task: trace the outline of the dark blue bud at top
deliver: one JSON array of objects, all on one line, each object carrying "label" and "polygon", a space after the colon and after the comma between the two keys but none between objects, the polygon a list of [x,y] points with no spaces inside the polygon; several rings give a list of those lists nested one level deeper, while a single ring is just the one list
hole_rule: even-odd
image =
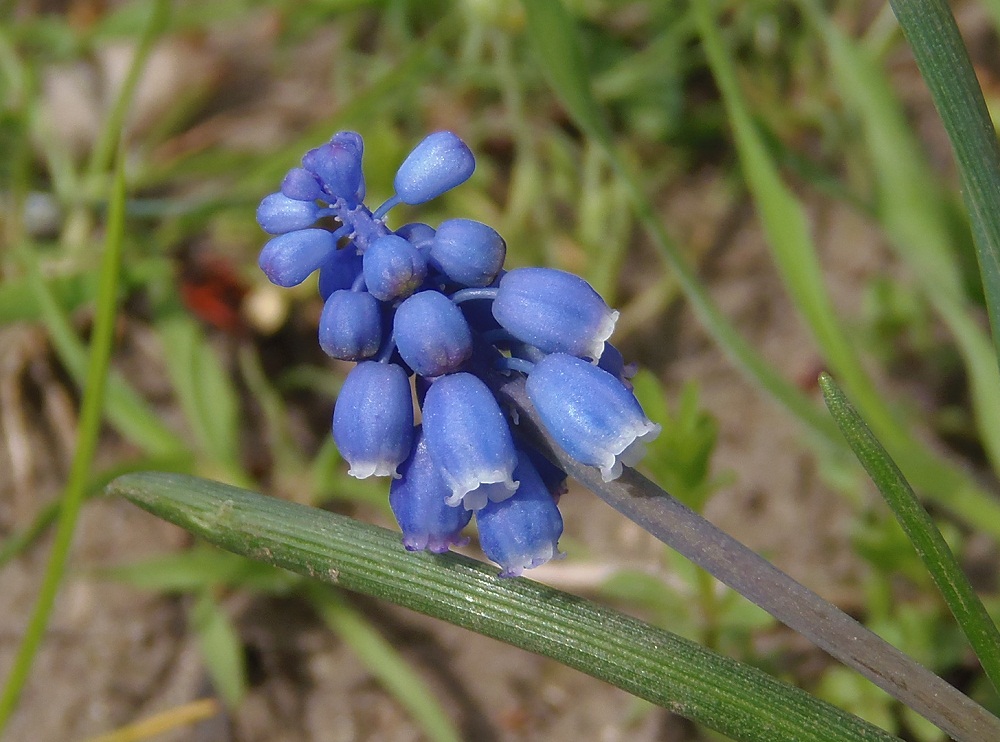
[{"label": "dark blue bud at top", "polygon": [[286,175],[281,184],[281,193],[291,199],[302,201],[314,201],[322,197],[322,187],[314,174],[301,167],[291,169]]},{"label": "dark blue bud at top", "polygon": [[302,229],[275,237],[264,246],[259,257],[259,267],[274,284],[284,287],[296,286],[332,258],[337,249],[336,240],[330,232],[322,229]]},{"label": "dark blue bud at top", "polygon": [[426,275],[427,266],[424,256],[413,246],[403,238],[389,234],[376,239],[364,253],[363,270],[367,287],[370,293],[382,302],[409,296],[421,285]]},{"label": "dark blue bud at top", "polygon": [[418,375],[432,377],[457,371],[472,353],[472,339],[470,330],[461,311],[444,295],[436,291],[422,291],[407,298],[398,308],[395,315],[393,335],[401,357]]},{"label": "dark blue bud at top", "polygon": [[333,198],[341,198],[350,204],[358,202],[358,193],[362,188],[361,154],[353,143],[338,143],[335,137],[332,141],[306,153],[302,161],[303,167],[316,175],[322,183],[327,194]]},{"label": "dark blue bud at top", "polygon": [[417,426],[415,434],[416,442],[409,457],[400,467],[400,478],[393,481],[390,487],[389,503],[402,531],[404,546],[411,551],[427,549],[435,553],[443,553],[454,545],[464,545],[469,540],[461,536],[461,531],[471,520],[472,512],[462,507],[451,507],[444,502],[450,491],[429,453],[421,425]]},{"label": "dark blue bud at top", "polygon": [[561,353],[553,353],[537,363],[528,375],[526,390],[546,429],[570,456],[584,464],[599,467],[605,482],[620,477],[622,466],[636,463],[644,452],[642,444],[658,436],[661,427],[649,421],[632,393],[615,377],[598,367],[578,358]]},{"label": "dark blue bud at top", "polygon": [[490,390],[482,381],[468,373],[456,373],[437,378],[425,395],[423,406],[423,425],[430,452],[451,492],[447,500],[448,504],[474,510],[483,507],[488,500],[502,500],[510,496],[518,487],[512,476],[517,460],[508,424]]},{"label": "dark blue bud at top", "polygon": [[413,149],[398,170],[394,180],[395,193],[403,203],[414,205],[426,202],[463,183],[471,176],[475,168],[474,156],[465,143],[452,132],[442,131],[431,134]]},{"label": "dark blue bud at top", "polygon": [[347,290],[339,290],[332,293],[326,301],[319,322],[319,344],[324,351],[331,356],[340,360],[357,361],[374,357],[380,348],[382,336],[381,321],[381,311],[378,301],[367,292],[354,292]]},{"label": "dark blue bud at top", "polygon": [[517,467],[514,475],[521,485],[511,497],[500,502],[489,502],[476,513],[480,544],[486,556],[502,567],[501,577],[519,576],[524,570],[539,566],[559,555],[557,542],[563,531],[563,521],[553,498],[527,456],[519,450]]},{"label": "dark blue bud at top", "polygon": [[333,437],[342,456],[350,465],[349,474],[361,479],[371,476],[398,476],[396,469],[408,457],[413,441],[413,411],[410,386],[406,373],[397,365],[366,361],[355,366],[348,375],[337,398],[333,418]]},{"label": "dark blue bud at top", "polygon": [[263,199],[258,207],[256,214],[257,222],[266,233],[277,235],[309,227],[317,221],[319,207],[310,201],[295,200],[279,192],[270,194]]},{"label": "dark blue bud at top", "polygon": [[619,313],[611,310],[597,292],[583,279],[573,274],[558,270],[545,268],[519,268],[506,273],[501,279],[492,310],[497,321],[515,337],[548,353],[557,352],[598,360],[603,353],[605,341],[612,333]]},{"label": "dark blue bud at top", "polygon": [[470,287],[483,287],[491,284],[504,265],[506,245],[499,233],[488,225],[468,219],[452,219],[444,222],[439,226],[431,246],[429,262],[455,282]]}]

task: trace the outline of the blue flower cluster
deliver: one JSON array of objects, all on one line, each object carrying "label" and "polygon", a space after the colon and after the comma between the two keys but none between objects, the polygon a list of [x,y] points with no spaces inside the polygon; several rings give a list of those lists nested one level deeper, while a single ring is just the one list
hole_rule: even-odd
[{"label": "blue flower cluster", "polygon": [[[599,467],[606,481],[642,456],[642,443],[659,433],[633,396],[621,354],[608,342],[618,316],[582,278],[555,269],[525,268],[503,271],[506,243],[491,226],[465,219],[449,219],[435,228],[416,222],[390,230],[384,215],[397,204],[421,204],[466,181],[474,171],[475,159],[465,143],[450,131],[431,134],[410,153],[394,177],[395,195],[373,212],[365,204],[361,136],[342,131],[303,157],[301,166],[288,172],[279,191],[264,198],[257,211],[258,223],[273,237],[262,250],[258,264],[272,282],[288,288],[319,270],[319,290],[325,302],[319,324],[319,345],[333,358],[356,362],[338,395],[333,418],[333,436],[354,477],[392,476],[389,498],[407,549],[440,552],[465,542],[460,534],[475,513],[482,550],[510,577],[559,555],[557,543],[564,527],[556,503],[567,477],[519,436],[515,415],[505,414],[488,383],[501,375],[524,374],[527,394],[547,430],[569,455],[583,464]],[[423,418],[415,425],[414,390]]]}]

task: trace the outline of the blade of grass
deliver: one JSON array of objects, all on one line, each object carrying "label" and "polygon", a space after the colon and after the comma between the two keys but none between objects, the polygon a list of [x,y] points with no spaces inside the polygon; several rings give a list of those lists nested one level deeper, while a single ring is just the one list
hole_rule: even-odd
[{"label": "blade of grass", "polygon": [[890,0],[891,6],[910,45],[917,63],[950,139],[960,172],[964,198],[970,216],[993,338],[995,355],[1000,363],[1000,146],[970,59],[950,9],[946,0]]},{"label": "blade of grass", "polygon": [[[736,74],[720,35],[709,2],[697,2],[692,6],[708,60],[723,98],[749,185],[758,206],[775,262],[797,307],[807,322],[825,358],[835,372],[843,376],[845,386],[855,395],[876,432],[910,477],[922,484],[930,497],[946,507],[954,507],[953,481],[963,476],[960,471],[922,443],[898,420],[871,379],[836,318],[837,312],[828,297],[805,213],[797,199],[783,183],[757,132],[736,79]],[[979,525],[985,510],[992,519],[1000,517],[996,501],[984,493],[972,509],[963,515]],[[969,336],[964,327],[958,326],[964,344],[968,346]],[[955,311],[948,314],[956,324],[960,321]]]},{"label": "blade of grass", "polygon": [[600,107],[593,95],[573,21],[560,0],[522,0],[529,32],[551,85],[577,126],[604,151],[615,172],[625,185],[637,217],[649,235],[666,265],[671,269],[697,317],[722,350],[744,375],[767,392],[824,441],[839,445],[836,427],[805,395],[785,379],[745,341],[713,301],[679,248],[663,227],[638,178],[618,151]]},{"label": "blade of grass", "polygon": [[922,506],[903,474],[833,379],[827,374],[821,374],[819,381],[828,409],[854,452],[870,476],[906,533],[980,660],[984,670],[995,688],[1000,689],[1000,633],[975,592],[933,520]]},{"label": "blade of grass", "polygon": [[597,469],[584,466],[560,450],[540,422],[526,394],[523,380],[508,380],[494,390],[518,414],[520,432],[567,473],[642,528],[795,631],[860,674],[958,740],[1000,739],[1000,720],[940,678],[723,531],[634,470],[626,467],[620,479],[606,483]]},{"label": "blade of grass", "polygon": [[35,656],[44,636],[67,561],[100,432],[114,332],[124,239],[124,208],[125,194],[124,163],[119,159],[111,192],[106,241],[100,268],[100,281],[94,327],[84,389],[76,446],[66,487],[62,497],[58,523],[50,558],[40,585],[39,595],[0,697],[0,732],[6,724],[16,705],[28,677]]},{"label": "blade of grass", "polygon": [[344,641],[386,689],[406,710],[419,725],[428,739],[444,742],[459,742],[461,738],[445,712],[421,679],[386,640],[373,628],[371,624],[334,590],[314,582],[306,584],[306,595],[326,625]]},{"label": "blade of grass", "polygon": [[229,709],[236,709],[246,695],[248,684],[245,655],[242,642],[234,625],[225,611],[214,598],[210,590],[206,589],[200,591],[189,613],[189,622],[195,633],[201,656],[215,688]]},{"label": "blade of grass", "polygon": [[[105,413],[113,426],[126,438],[140,447],[152,457],[175,458],[188,450],[186,443],[165,425],[159,417],[118,373],[110,370],[111,382],[107,387]],[[84,388],[87,366],[87,350],[72,326],[68,316],[42,275],[36,258],[28,247],[20,249],[21,262],[25,265],[27,278],[37,302],[41,319],[45,324],[51,341],[59,358],[79,387]]]},{"label": "blade of grass", "polygon": [[700,646],[609,609],[525,579],[497,580],[495,568],[457,554],[408,553],[403,547],[398,534],[342,516],[194,477],[156,473],[129,474],[113,482],[107,490],[224,548],[326,582],[410,608],[558,660],[739,740],[821,742],[895,739],[891,735],[748,666],[713,653]]},{"label": "blade of grass", "polygon": [[184,726],[189,726],[206,720],[218,714],[221,708],[217,700],[211,699],[200,699],[165,711],[99,736],[89,738],[83,742],[139,742],[154,738]]},{"label": "blade of grass", "polygon": [[961,354],[968,374],[977,428],[994,470],[1000,471],[1000,376],[989,338],[982,332],[970,313],[974,309],[965,296],[952,244],[953,240],[946,205],[947,196],[909,126],[905,113],[882,68],[865,49],[839,30],[814,0],[799,0],[799,4],[824,41],[833,74],[842,97],[859,115],[877,179],[878,199],[877,215],[898,254],[913,270],[929,301],[949,328]]},{"label": "blade of grass", "polygon": [[[833,421],[756,352],[741,336],[712,300],[693,269],[663,227],[636,174],[621,155],[610,136],[599,106],[593,96],[573,22],[560,0],[522,0],[530,34],[550,83],[577,126],[604,149],[614,169],[627,188],[637,217],[675,277],[698,319],[723,352],[745,377],[772,397],[795,417],[825,446],[847,450]],[[914,468],[914,479],[923,482],[927,493],[966,521],[976,524],[996,538],[1000,538],[1000,505],[964,471],[923,456],[913,456],[905,462]]]}]

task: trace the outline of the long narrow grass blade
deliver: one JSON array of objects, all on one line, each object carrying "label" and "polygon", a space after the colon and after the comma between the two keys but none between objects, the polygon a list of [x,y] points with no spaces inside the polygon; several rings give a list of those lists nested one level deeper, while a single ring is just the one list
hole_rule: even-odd
[{"label": "long narrow grass blade", "polygon": [[62,498],[58,523],[50,558],[40,585],[39,596],[0,697],[0,732],[12,714],[28,677],[34,658],[44,636],[69,555],[70,548],[96,448],[103,416],[104,400],[113,339],[124,238],[124,218],[125,186],[123,163],[119,161],[112,189],[107,227],[107,238],[101,263],[97,307],[92,336],[76,446],[66,487]]},{"label": "long narrow grass blade", "polygon": [[604,152],[627,190],[637,217],[650,237],[667,266],[671,269],[697,317],[722,350],[745,376],[768,393],[822,439],[836,445],[840,444],[835,425],[802,392],[784,378],[745,341],[712,300],[680,249],[663,227],[638,178],[622,157],[612,139],[599,105],[594,98],[585,70],[573,21],[560,0],[522,0],[530,34],[550,83],[574,121]]},{"label": "long narrow grass blade", "polygon": [[920,503],[908,482],[854,407],[829,375],[822,374],[819,382],[828,408],[857,457],[871,477],[906,533],[980,660],[994,687],[1000,689],[1000,634],[934,522]]},{"label": "long narrow grass blade", "polygon": [[1000,739],[1000,721],[979,705],[834,606],[718,528],[634,470],[626,468],[619,479],[606,483],[598,469],[584,466],[561,451],[541,425],[525,391],[523,381],[511,380],[496,391],[518,411],[519,430],[563,469],[626,517],[800,634],[960,741],[977,742],[987,739]]},{"label": "long narrow grass blade", "polygon": [[[929,496],[946,507],[953,507],[953,483],[964,475],[918,440],[899,422],[872,381],[837,318],[837,313],[828,297],[804,209],[788,187],[784,185],[754,125],[737,82],[735,71],[724,46],[708,3],[695,3],[693,8],[706,53],[728,112],[741,160],[778,268],[797,308],[805,319],[832,370],[843,377],[845,386],[854,394],[880,437],[910,477],[924,485]],[[982,493],[973,522],[979,523],[983,512],[990,511],[993,520],[1000,514],[994,499]],[[954,329],[967,330],[961,323],[961,312],[949,312]],[[962,333],[963,346],[974,352],[974,342],[967,332]]]},{"label": "long narrow grass blade", "polygon": [[723,657],[693,643],[609,609],[525,579],[498,580],[495,568],[456,554],[409,553],[402,547],[398,534],[336,514],[192,477],[155,473],[125,475],[111,484],[108,493],[123,497],[221,547],[338,586],[395,603],[558,660],[737,739],[764,742],[827,742],[894,739],[891,735],[748,666]]},{"label": "long narrow grass blade", "polygon": [[1000,145],[972,64],[948,4],[945,0],[890,0],[890,4],[909,42],[916,60],[949,136],[961,176],[964,197],[970,215],[993,337],[994,350],[1000,363]]},{"label": "long narrow grass blade", "polygon": [[951,331],[968,373],[973,408],[980,437],[994,469],[1000,471],[1000,374],[988,334],[983,333],[971,313],[973,308],[964,293],[947,208],[947,193],[932,170],[909,125],[906,115],[881,66],[864,47],[840,31],[815,0],[798,0],[825,43],[834,79],[844,100],[858,115],[875,171],[878,200],[876,213],[899,257],[912,268],[929,301]]},{"label": "long narrow grass blade", "polygon": [[461,738],[445,712],[420,678],[389,643],[354,609],[335,591],[316,583],[310,583],[307,595],[324,621],[351,649],[382,684],[420,725],[427,739],[443,742],[460,742]]}]

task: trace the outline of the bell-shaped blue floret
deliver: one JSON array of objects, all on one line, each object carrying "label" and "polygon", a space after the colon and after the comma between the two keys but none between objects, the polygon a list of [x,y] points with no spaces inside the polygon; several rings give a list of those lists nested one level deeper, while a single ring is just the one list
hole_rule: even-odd
[{"label": "bell-shaped blue floret", "polygon": [[444,295],[436,291],[422,291],[411,296],[401,303],[396,312],[393,327],[393,334],[398,351],[403,359],[419,376],[433,377],[456,371],[470,357],[472,350],[472,339],[470,330],[461,311]]},{"label": "bell-shaped blue floret", "polygon": [[518,488],[513,474],[517,459],[507,422],[488,387],[479,379],[467,373],[455,373],[438,378],[426,393],[423,404],[423,424],[429,450],[450,490],[447,504],[455,506],[461,504],[470,511],[480,509],[489,500],[499,501],[507,498]]},{"label": "bell-shaped blue floret", "polygon": [[325,301],[334,291],[350,289],[362,272],[363,258],[352,245],[345,248],[337,250],[331,258],[320,267],[318,286],[319,294]]},{"label": "bell-shaped blue floret", "polygon": [[435,234],[435,230],[427,224],[421,223],[408,223],[395,230],[394,234],[403,238],[419,250],[429,250]]},{"label": "bell-shaped blue floret", "polygon": [[311,202],[323,197],[322,186],[314,174],[303,168],[292,168],[286,175],[282,182],[280,190],[282,194],[291,199]]},{"label": "bell-shaped blue floret", "polygon": [[401,367],[394,364],[365,361],[355,366],[348,375],[337,398],[333,418],[333,437],[342,456],[350,465],[349,474],[361,479],[371,476],[398,476],[397,467],[408,457],[413,441],[413,411],[410,385],[406,374]]},{"label": "bell-shaped blue floret", "polygon": [[436,553],[443,553],[451,547],[464,545],[469,540],[461,536],[461,531],[470,521],[473,512],[461,507],[451,507],[444,502],[450,491],[428,451],[422,427],[418,426],[415,432],[416,441],[409,457],[400,467],[400,478],[393,481],[390,487],[389,499],[390,505],[403,534],[403,543],[406,549],[413,551],[426,549]]},{"label": "bell-shaped blue floret", "polygon": [[348,361],[359,361],[375,356],[381,344],[381,309],[378,301],[367,292],[354,292],[347,290],[339,290],[332,293],[326,301],[319,322],[319,344],[326,353],[335,358]]},{"label": "bell-shaped blue floret", "polygon": [[578,358],[561,353],[553,353],[537,363],[528,375],[526,391],[546,429],[569,455],[583,464],[599,467],[605,482],[620,477],[622,466],[637,463],[644,453],[643,443],[657,437],[661,427],[648,420],[634,395],[609,373]]},{"label": "bell-shaped blue floret", "polygon": [[283,287],[289,287],[297,285],[303,281],[313,272],[329,261],[337,250],[337,241],[329,231],[321,229],[300,229],[271,239],[263,248],[259,257],[259,266],[271,282]]},{"label": "bell-shaped blue floret", "polygon": [[325,192],[334,198],[341,198],[350,205],[359,202],[359,193],[363,194],[364,189],[361,162],[360,136],[349,137],[345,135],[354,133],[341,132],[329,142],[306,153],[302,160],[303,167],[314,174],[322,182]]},{"label": "bell-shaped blue floret", "polygon": [[277,235],[307,228],[316,222],[318,215],[319,207],[311,201],[295,200],[279,192],[270,194],[263,199],[258,207],[256,214],[257,222],[264,231],[270,234]]},{"label": "bell-shaped blue floret", "polygon": [[439,226],[431,246],[429,263],[457,283],[470,287],[485,287],[494,280],[504,264],[506,245],[499,233],[488,225],[468,219],[452,219],[444,222]]},{"label": "bell-shaped blue floret", "polygon": [[390,234],[376,239],[364,253],[363,270],[368,291],[379,300],[386,301],[409,296],[420,286],[426,276],[427,264],[423,254],[403,238]]},{"label": "bell-shaped blue floret", "polygon": [[612,333],[619,313],[609,308],[597,292],[583,279],[573,274],[550,268],[519,268],[506,273],[500,281],[492,311],[497,321],[515,337],[548,353],[557,352],[598,360],[603,353],[605,341]]},{"label": "bell-shaped blue floret", "polygon": [[555,501],[527,456],[519,450],[517,467],[514,475],[520,484],[516,493],[501,502],[489,502],[476,513],[480,544],[485,555],[502,567],[501,577],[519,576],[524,570],[536,567],[559,555],[558,541],[563,529],[563,522]]},{"label": "bell-shaped blue floret", "polygon": [[568,491],[566,472],[553,463],[536,449],[522,441],[517,441],[519,454],[526,454],[540,476],[546,488],[556,501]]},{"label": "bell-shaped blue floret", "polygon": [[394,180],[395,193],[403,203],[414,205],[424,203],[465,182],[472,174],[475,168],[475,159],[467,145],[452,132],[443,131],[430,134],[412,150],[398,170]]}]

